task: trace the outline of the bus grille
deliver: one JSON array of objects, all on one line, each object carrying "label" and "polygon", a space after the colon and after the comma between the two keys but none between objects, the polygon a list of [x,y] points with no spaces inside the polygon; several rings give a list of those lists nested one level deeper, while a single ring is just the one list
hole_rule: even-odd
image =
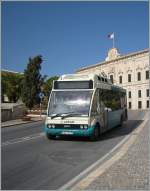
[{"label": "bus grille", "polygon": [[80,129],[80,125],[78,124],[55,124],[55,129]]}]

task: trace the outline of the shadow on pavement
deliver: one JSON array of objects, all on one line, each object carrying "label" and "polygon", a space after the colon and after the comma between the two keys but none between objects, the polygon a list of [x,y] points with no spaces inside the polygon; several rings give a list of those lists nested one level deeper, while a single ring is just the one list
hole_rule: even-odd
[{"label": "shadow on pavement", "polygon": [[128,121],[124,123],[122,127],[120,126],[118,126],[108,131],[103,134],[102,135],[100,139],[101,140],[103,140],[117,137],[124,136],[129,134],[139,126],[143,121],[144,120],[128,120]]}]

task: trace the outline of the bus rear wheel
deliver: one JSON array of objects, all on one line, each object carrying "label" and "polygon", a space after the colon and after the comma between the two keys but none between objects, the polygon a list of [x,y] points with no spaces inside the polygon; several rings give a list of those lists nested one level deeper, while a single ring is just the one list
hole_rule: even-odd
[{"label": "bus rear wheel", "polygon": [[123,116],[121,115],[119,127],[120,125],[122,128],[123,124]]},{"label": "bus rear wheel", "polygon": [[100,133],[99,130],[99,126],[97,125],[94,129],[93,133],[90,138],[91,141],[97,141],[99,138]]},{"label": "bus rear wheel", "polygon": [[48,133],[47,132],[46,137],[49,139],[55,139],[57,137],[54,135],[52,135]]}]

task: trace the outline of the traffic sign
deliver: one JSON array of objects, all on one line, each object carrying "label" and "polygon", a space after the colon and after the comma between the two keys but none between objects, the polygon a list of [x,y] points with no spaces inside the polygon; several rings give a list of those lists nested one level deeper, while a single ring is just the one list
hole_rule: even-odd
[{"label": "traffic sign", "polygon": [[41,100],[44,96],[44,93],[42,92],[41,93],[40,91],[39,96]]}]

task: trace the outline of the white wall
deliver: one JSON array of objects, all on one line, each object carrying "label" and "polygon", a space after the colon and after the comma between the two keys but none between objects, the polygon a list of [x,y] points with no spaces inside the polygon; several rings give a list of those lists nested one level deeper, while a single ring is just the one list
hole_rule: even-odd
[{"label": "white wall", "polygon": [[[118,59],[108,63],[107,61],[105,64],[104,64],[94,67],[87,69],[89,68],[76,72],[79,73],[93,73],[100,74],[103,70],[106,74],[108,78],[111,74],[114,76],[114,84],[118,85],[126,89],[127,91],[127,102],[131,101],[132,103],[132,109],[138,109],[138,101],[142,101],[142,109],[147,109],[146,106],[146,101],[150,99],[146,97],[146,89],[149,89],[149,80],[146,80],[146,76],[145,71],[148,70],[149,70],[149,51],[133,55],[130,57],[125,57],[122,59]],[[137,72],[141,72],[141,81],[137,81]],[[128,74],[131,74],[132,76],[132,81],[130,82],[128,82]],[[138,90],[141,90],[142,92],[142,97],[140,98],[138,98]],[[122,75],[122,84],[119,84],[119,76]],[[131,91],[132,95],[132,96],[129,100],[128,95],[128,91]]]}]

